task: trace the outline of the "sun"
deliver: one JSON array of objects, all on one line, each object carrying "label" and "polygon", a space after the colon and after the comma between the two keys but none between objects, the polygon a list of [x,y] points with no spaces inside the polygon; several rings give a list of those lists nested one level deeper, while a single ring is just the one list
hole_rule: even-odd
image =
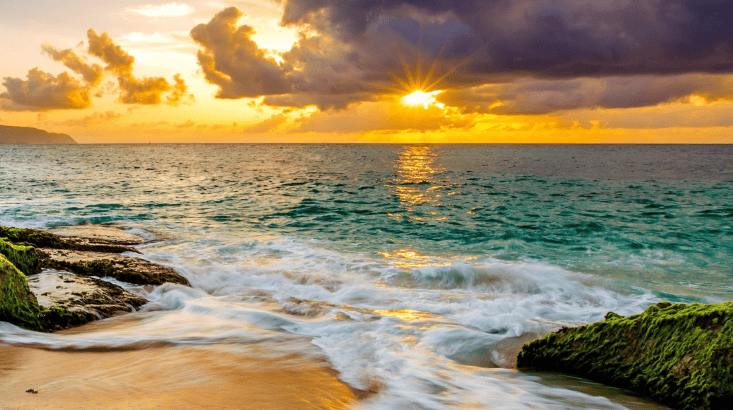
[{"label": "sun", "polygon": [[434,105],[442,108],[443,104],[436,102],[436,96],[442,92],[439,90],[427,92],[421,90],[417,90],[401,98],[402,102],[407,105],[422,105],[426,110],[430,105]]}]

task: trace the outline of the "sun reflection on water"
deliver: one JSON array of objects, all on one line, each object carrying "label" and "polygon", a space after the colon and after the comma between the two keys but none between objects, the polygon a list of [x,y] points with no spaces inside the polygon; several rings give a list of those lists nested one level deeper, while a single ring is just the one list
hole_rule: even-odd
[{"label": "sun reflection on water", "polygon": [[435,191],[440,187],[436,185],[434,175],[442,171],[442,170],[435,166],[436,154],[431,146],[406,146],[401,153],[396,165],[398,177],[395,192],[403,205],[407,207],[407,211],[411,212],[413,206],[429,203],[436,203],[442,195]]},{"label": "sun reflection on water", "polygon": [[437,317],[436,315],[429,312],[420,311],[408,309],[404,309],[402,310],[374,310],[373,312],[377,314],[385,316],[389,316],[401,319],[407,321],[421,320],[433,318]]}]

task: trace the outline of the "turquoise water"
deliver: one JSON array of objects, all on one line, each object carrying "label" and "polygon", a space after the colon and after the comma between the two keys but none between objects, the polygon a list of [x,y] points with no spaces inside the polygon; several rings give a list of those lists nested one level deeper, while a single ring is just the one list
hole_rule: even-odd
[{"label": "turquoise water", "polygon": [[[136,330],[135,340],[171,340],[185,344],[195,337],[214,344],[226,335],[251,340],[274,330],[311,338],[347,382],[361,389],[375,382],[386,386],[368,408],[447,408],[480,404],[490,396],[497,408],[524,404],[563,408],[541,384],[505,368],[511,364],[497,346],[520,336],[598,320],[609,310],[631,315],[662,299],[685,302],[713,302],[733,299],[733,146],[275,145],[120,145],[116,146],[0,146],[0,224],[29,227],[87,223],[113,223],[162,240],[143,249],[146,258],[172,266],[188,277],[195,289],[188,291],[166,286],[145,294],[158,324]],[[170,324],[182,313],[199,317],[199,329]],[[51,338],[46,343],[77,346],[102,342]],[[506,383],[519,386],[524,395],[501,396]],[[113,335],[110,343],[132,343],[128,336]],[[491,358],[490,364],[469,359],[478,353]],[[592,409],[614,405],[590,401]]]}]

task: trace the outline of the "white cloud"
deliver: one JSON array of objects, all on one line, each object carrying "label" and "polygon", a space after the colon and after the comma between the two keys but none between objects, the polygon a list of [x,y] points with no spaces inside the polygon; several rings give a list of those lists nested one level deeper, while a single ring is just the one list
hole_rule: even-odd
[{"label": "white cloud", "polygon": [[135,8],[130,8],[126,9],[128,12],[140,14],[149,17],[181,16],[190,14],[194,12],[193,8],[186,4],[172,3],[160,5],[146,5]]}]

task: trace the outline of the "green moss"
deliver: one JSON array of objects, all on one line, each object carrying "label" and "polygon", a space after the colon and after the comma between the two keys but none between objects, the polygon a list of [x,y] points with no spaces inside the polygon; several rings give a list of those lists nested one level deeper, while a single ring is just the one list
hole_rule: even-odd
[{"label": "green moss", "polygon": [[608,384],[632,389],[678,409],[725,409],[733,399],[733,302],[704,305],[698,304],[688,305],[663,302],[649,307],[642,314],[626,317],[610,312],[604,321],[575,328],[563,328],[523,347],[517,358],[517,366],[521,368],[535,368],[577,374]]},{"label": "green moss", "polygon": [[81,325],[99,319],[90,312],[80,310],[70,311],[60,307],[54,307],[50,309],[43,309],[40,313],[39,320],[44,330],[50,332],[65,329],[72,327]]},{"label": "green moss", "polygon": [[40,230],[19,228],[0,226],[0,237],[8,238],[11,242],[31,245],[40,248],[67,248],[65,241],[56,235]]},{"label": "green moss", "polygon": [[12,263],[4,256],[0,254],[0,321],[6,321],[31,330],[41,330],[42,327],[38,319],[39,314],[41,310],[34,295],[30,291],[28,287],[25,275]]},{"label": "green moss", "polygon": [[83,241],[69,240],[48,232],[36,229],[19,228],[0,226],[0,238],[5,237],[11,242],[22,245],[30,245],[39,248],[64,249],[72,250],[102,252],[112,253],[135,252],[139,252],[135,249],[129,246],[113,244],[95,243],[90,244]]},{"label": "green moss", "polygon": [[31,246],[26,246],[14,244],[4,238],[0,237],[0,254],[4,255],[9,261],[15,265],[18,269],[26,274],[33,274],[41,272],[41,267],[38,255],[36,249]]}]

